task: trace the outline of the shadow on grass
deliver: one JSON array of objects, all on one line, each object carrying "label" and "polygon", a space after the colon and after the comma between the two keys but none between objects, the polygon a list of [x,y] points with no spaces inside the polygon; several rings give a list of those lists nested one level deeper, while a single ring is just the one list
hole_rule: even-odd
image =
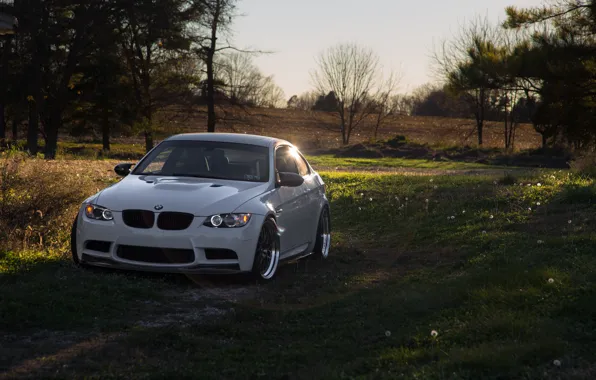
[{"label": "shadow on grass", "polygon": [[[554,214],[530,213],[524,205],[545,191],[545,201],[558,198],[546,188],[499,187],[487,179],[410,180],[401,178],[347,177],[330,176],[335,234],[332,256],[328,261],[306,260],[283,266],[276,281],[265,286],[251,285],[251,297],[236,302],[228,298],[227,312],[189,323],[175,311],[168,324],[135,324],[130,322],[147,317],[131,311],[139,304],[121,294],[114,311],[106,301],[85,301],[112,319],[123,313],[122,324],[107,325],[102,335],[54,348],[48,360],[17,361],[13,368],[29,376],[172,377],[231,378],[338,378],[342,377],[427,378],[481,378],[552,378],[579,368],[581,360],[593,360],[596,313],[593,302],[596,267],[594,235],[585,228],[593,217],[589,208],[573,217],[574,224],[542,235],[541,230],[520,228],[534,222],[540,225],[560,218]],[[191,295],[208,287],[227,300],[221,289],[234,288],[235,281],[229,277],[205,278],[202,286],[180,280],[161,280],[162,276],[142,274],[123,277],[145,292],[153,286],[154,294],[144,298],[159,301],[160,290],[181,295],[180,304],[188,310],[197,307]],[[113,287],[103,284],[103,276],[95,286],[111,293],[126,286],[126,280]],[[66,282],[71,288],[85,277],[71,274]],[[387,216],[389,210],[397,211],[408,197],[408,205],[400,214]],[[28,319],[59,325],[36,316]],[[561,368],[553,365],[554,359],[564,363]],[[42,312],[52,312],[50,307],[42,305]],[[163,301],[159,308],[173,308]],[[91,311],[80,312],[89,319]],[[53,292],[48,297],[56,302]],[[203,300],[213,306],[213,300]]]}]

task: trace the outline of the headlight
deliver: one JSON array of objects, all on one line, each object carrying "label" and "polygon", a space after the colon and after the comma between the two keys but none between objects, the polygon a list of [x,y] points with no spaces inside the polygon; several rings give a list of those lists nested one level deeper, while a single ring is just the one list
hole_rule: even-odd
[{"label": "headlight", "polygon": [[223,228],[233,228],[242,227],[246,225],[249,221],[251,217],[251,214],[217,214],[211,216],[207,218],[203,224],[208,227]]},{"label": "headlight", "polygon": [[112,211],[104,207],[96,205],[90,204],[85,205],[85,214],[88,218],[96,220],[110,221],[113,220],[113,215]]}]

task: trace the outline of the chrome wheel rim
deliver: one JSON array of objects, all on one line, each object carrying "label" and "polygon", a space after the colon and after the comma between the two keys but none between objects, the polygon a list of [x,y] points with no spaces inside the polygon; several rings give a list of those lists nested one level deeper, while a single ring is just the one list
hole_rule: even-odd
[{"label": "chrome wheel rim", "polygon": [[319,224],[319,232],[320,230],[319,236],[321,243],[321,255],[325,258],[327,258],[329,254],[331,240],[330,223],[329,214],[328,210],[325,210],[322,215]]},{"label": "chrome wheel rim", "polygon": [[279,260],[279,248],[278,241],[272,228],[270,227],[264,226],[261,231],[257,246],[257,256],[258,254],[257,264],[259,275],[264,279],[270,279],[275,275]]}]

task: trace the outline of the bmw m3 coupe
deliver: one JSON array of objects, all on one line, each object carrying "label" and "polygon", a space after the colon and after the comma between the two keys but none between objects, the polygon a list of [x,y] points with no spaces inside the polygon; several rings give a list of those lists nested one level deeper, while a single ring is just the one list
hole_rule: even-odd
[{"label": "bmw m3 coupe", "polygon": [[326,196],[324,182],[295,146],[286,141],[274,138],[242,134],[197,133],[176,135],[162,141],[136,164],[124,163],[116,166],[115,171],[123,179],[83,201],[72,227],[71,240],[72,259],[79,266],[90,265],[135,270],[182,273],[234,273],[249,272],[263,280],[272,280],[281,261],[312,255],[327,259],[331,242],[330,206]]}]

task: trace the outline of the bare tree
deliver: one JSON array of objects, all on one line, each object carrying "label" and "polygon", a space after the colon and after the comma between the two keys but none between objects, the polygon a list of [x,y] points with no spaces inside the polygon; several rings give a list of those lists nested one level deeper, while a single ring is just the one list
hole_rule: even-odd
[{"label": "bare tree", "polygon": [[338,44],[319,54],[315,59],[317,67],[311,74],[313,83],[319,93],[326,94],[333,91],[337,99],[336,111],[340,121],[340,129],[343,144],[348,144],[353,131],[359,127],[364,119],[372,112],[369,102],[371,92],[375,90],[379,65],[379,58],[372,50],[353,44]]},{"label": "bare tree", "polygon": [[254,64],[252,58],[253,54],[238,52],[233,52],[224,55],[217,60],[216,69],[216,76],[224,85],[227,94],[232,104],[265,107],[280,107],[283,103],[284,94],[282,89],[277,86],[274,81],[272,76],[264,76],[258,68]]},{"label": "bare tree", "polygon": [[391,103],[391,107],[394,111],[396,115],[412,115],[414,104],[414,99],[412,95],[404,94],[395,94],[390,98]]},{"label": "bare tree", "polygon": [[398,86],[401,77],[394,72],[391,72],[388,78],[382,81],[373,99],[375,119],[373,139],[377,139],[378,130],[387,120],[395,115],[396,111],[397,103],[393,101],[395,92]]},{"label": "bare tree", "polygon": [[297,109],[308,111],[312,110],[313,107],[317,100],[319,96],[316,92],[310,91],[300,94],[302,95],[294,95],[289,99],[287,104],[288,108]]},{"label": "bare tree", "polygon": [[284,92],[275,82],[273,76],[264,76],[260,75],[259,85],[256,92],[254,94],[253,102],[256,106],[272,108],[278,108],[283,106],[285,96]]}]

